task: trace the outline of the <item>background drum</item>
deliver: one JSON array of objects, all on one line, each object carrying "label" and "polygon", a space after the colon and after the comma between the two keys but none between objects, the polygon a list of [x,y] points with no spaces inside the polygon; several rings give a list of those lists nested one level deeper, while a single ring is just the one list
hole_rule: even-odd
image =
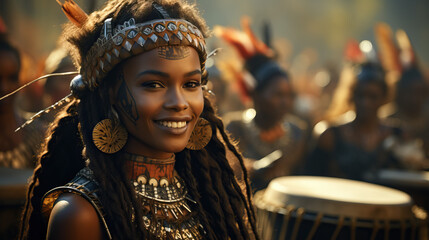
[{"label": "background drum", "polygon": [[324,239],[359,239],[400,239],[404,240],[425,239],[424,221],[426,217],[424,211],[415,207],[409,195],[401,191],[373,184],[343,179],[323,177],[290,176],[274,179],[266,189],[255,194],[255,202],[257,210],[258,229],[262,239]]},{"label": "background drum", "polygon": [[32,174],[34,170],[28,170],[5,168],[0,168],[0,239],[16,239],[19,228],[19,224],[26,196],[27,183],[29,178]]},{"label": "background drum", "polygon": [[378,181],[377,183],[403,191],[409,194],[417,205],[425,209],[427,213],[429,210],[429,171],[412,171],[390,170],[386,170],[379,171],[378,176]]}]

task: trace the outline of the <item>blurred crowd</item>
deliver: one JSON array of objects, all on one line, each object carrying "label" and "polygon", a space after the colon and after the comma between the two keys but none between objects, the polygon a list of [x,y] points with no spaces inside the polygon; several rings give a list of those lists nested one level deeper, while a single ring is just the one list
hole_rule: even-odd
[{"label": "blurred crowd", "polygon": [[[373,43],[362,39],[352,40],[344,47],[344,61],[340,64],[327,63],[324,67],[310,68],[317,61],[317,52],[308,49],[289,60],[285,55],[290,47],[284,42],[271,38],[267,26],[262,37],[251,29],[250,19],[243,17],[242,30],[218,26],[214,28],[216,46],[221,47],[221,51],[207,61],[209,76],[208,88],[212,101],[216,103],[218,115],[224,120],[225,126],[245,157],[245,161],[254,191],[265,189],[271,180],[280,176],[297,175],[312,175],[344,178],[375,183],[397,188],[410,193],[418,204],[425,208],[429,208],[429,113],[428,76],[424,66],[419,62],[418,49],[414,49],[405,31],[399,30],[394,35],[391,28],[385,24],[377,24],[374,31],[377,41]],[[16,94],[0,101],[0,168],[5,169],[31,169],[35,164],[37,154],[45,132],[57,112],[55,108],[19,131],[14,131],[37,112],[50,106],[69,94],[69,84],[73,76],[55,76],[32,84]],[[14,40],[8,36],[6,25],[0,23],[0,98],[34,79],[45,74],[77,71],[64,49],[54,46],[48,57],[32,59],[14,45]],[[2,227],[1,231],[12,231]]]}]

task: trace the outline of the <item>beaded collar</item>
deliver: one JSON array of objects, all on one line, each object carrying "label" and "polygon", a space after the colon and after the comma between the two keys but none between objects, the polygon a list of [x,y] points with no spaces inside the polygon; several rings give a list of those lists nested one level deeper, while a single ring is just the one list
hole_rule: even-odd
[{"label": "beaded collar", "polygon": [[[200,223],[197,215],[194,209],[197,203],[188,196],[188,192],[186,188],[185,183],[174,170],[175,157],[173,154],[170,158],[161,160],[126,153],[122,156],[126,159],[125,164],[126,172],[130,172],[129,176],[139,201],[142,205],[144,227],[158,239],[202,239],[205,233],[203,226]],[[150,169],[155,167],[160,171],[165,171],[165,176],[160,177],[156,174],[151,173]]]}]

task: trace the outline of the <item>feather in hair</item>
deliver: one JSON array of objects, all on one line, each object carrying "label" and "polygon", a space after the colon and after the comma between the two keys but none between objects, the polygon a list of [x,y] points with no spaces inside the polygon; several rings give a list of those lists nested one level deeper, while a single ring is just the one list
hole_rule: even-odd
[{"label": "feather in hair", "polygon": [[359,42],[354,39],[350,39],[347,43],[344,52],[344,56],[345,60],[349,61],[353,63],[360,63],[364,61],[364,55],[360,49],[359,44]]},{"label": "feather in hair", "polygon": [[268,57],[272,57],[274,54],[272,50],[263,42],[257,38],[251,28],[250,23],[250,18],[246,16],[243,16],[241,20],[241,24],[244,31],[247,35],[255,49],[257,53],[262,54]]},{"label": "feather in hair", "polygon": [[57,2],[61,7],[66,16],[72,23],[78,27],[82,27],[82,26],[86,21],[88,17],[88,15],[72,0],[67,0],[63,3],[62,3],[58,0],[56,0]]},{"label": "feather in hair", "polygon": [[268,57],[273,57],[274,53],[266,44],[257,38],[251,29],[250,24],[250,17],[244,17],[241,19],[241,23],[243,31],[237,30],[233,28],[222,27],[220,26],[215,26],[214,30],[214,34],[218,37],[224,40],[233,46],[239,53],[244,59],[248,59],[258,54],[264,55]]},{"label": "feather in hair", "polygon": [[375,27],[375,34],[378,47],[379,45],[379,50],[381,62],[384,68],[388,71],[396,71],[401,72],[401,65],[399,59],[399,55],[398,50],[394,42],[391,29],[387,24],[383,23],[378,23]]},{"label": "feather in hair", "polygon": [[255,49],[247,35],[242,32],[232,28],[230,28],[219,26],[215,26],[214,29],[214,34],[218,37],[224,40],[233,46],[238,52],[242,58],[247,59],[254,55],[255,53]]},{"label": "feather in hair", "polygon": [[406,68],[410,67],[416,64],[416,55],[411,43],[411,42],[407,34],[404,30],[400,29],[396,31],[396,39],[398,43],[400,51],[400,60],[403,67]]}]

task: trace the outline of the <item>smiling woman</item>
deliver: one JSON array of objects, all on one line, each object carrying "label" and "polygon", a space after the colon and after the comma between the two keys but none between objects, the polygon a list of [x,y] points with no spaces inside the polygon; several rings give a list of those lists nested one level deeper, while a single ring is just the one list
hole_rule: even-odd
[{"label": "smiling woman", "polygon": [[74,24],[66,25],[63,36],[68,42],[75,62],[80,68],[80,75],[73,80],[71,86],[72,94],[66,107],[53,124],[30,185],[21,234],[22,239],[249,239],[258,238],[255,232],[255,218],[250,198],[249,182],[244,181],[245,186],[240,185],[226,157],[226,151],[232,151],[242,169],[242,179],[247,179],[242,158],[225,133],[222,121],[216,116],[202,86],[208,81],[205,66],[207,55],[204,38],[207,34],[207,28],[194,6],[178,0],[153,1],[149,0],[112,0],[101,10],[88,16],[71,1],[64,3],[63,8]]},{"label": "smiling woman", "polygon": [[204,105],[203,92],[201,86],[201,69],[198,54],[192,47],[174,46],[155,49],[137,56],[125,61],[122,71],[119,75],[118,87],[114,89],[114,106],[118,106],[119,115],[122,122],[129,132],[129,139],[126,146],[128,152],[156,158],[168,158],[172,153],[180,151],[185,148],[199,116],[201,115]]}]

